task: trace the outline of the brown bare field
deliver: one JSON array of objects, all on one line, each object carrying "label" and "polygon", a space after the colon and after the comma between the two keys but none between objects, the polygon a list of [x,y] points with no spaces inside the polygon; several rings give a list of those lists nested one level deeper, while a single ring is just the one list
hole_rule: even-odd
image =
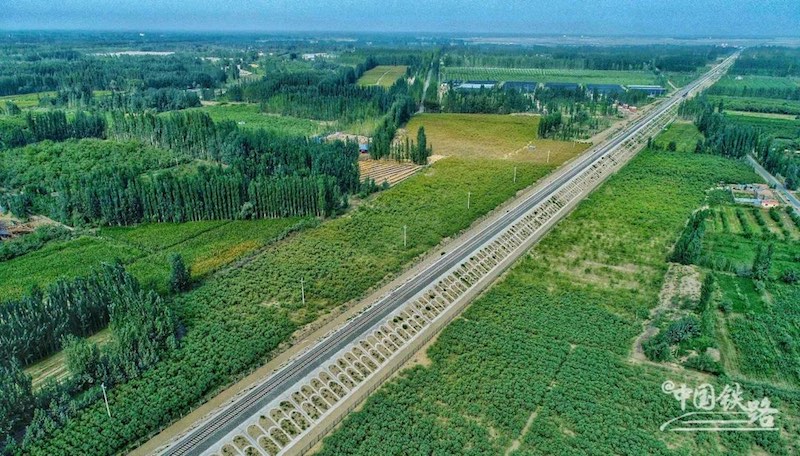
[{"label": "brown bare field", "polygon": [[367,159],[365,160],[359,160],[358,164],[362,180],[368,178],[373,179],[377,185],[381,185],[385,180],[391,186],[409,177],[422,167],[410,162],[399,162],[392,160],[377,160]]}]

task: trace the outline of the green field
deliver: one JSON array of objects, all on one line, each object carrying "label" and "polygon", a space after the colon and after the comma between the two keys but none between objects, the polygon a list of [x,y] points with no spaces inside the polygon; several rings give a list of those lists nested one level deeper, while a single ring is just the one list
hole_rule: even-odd
[{"label": "green field", "polygon": [[406,74],[407,66],[401,65],[392,66],[386,65],[380,65],[365,72],[357,82],[358,85],[365,86],[372,86],[377,85],[387,88],[392,86],[395,82]]},{"label": "green field", "polygon": [[581,70],[553,69],[527,68],[492,68],[470,67],[448,67],[442,69],[442,80],[485,80],[508,81],[533,81],[541,83],[550,82],[569,82],[585,84],[593,83],[600,84],[658,84],[658,79],[654,73],[642,71]]},{"label": "green field", "polygon": [[[715,209],[714,218],[720,223],[712,223],[703,240],[703,248],[706,266],[713,266],[719,286],[718,306],[731,308],[716,315],[722,329],[717,334],[722,352],[722,360],[727,372],[760,381],[768,381],[783,385],[800,386],[800,349],[795,342],[800,339],[796,306],[800,299],[800,285],[785,285],[780,279],[786,270],[800,271],[800,231],[783,209],[769,211],[753,208],[735,208],[727,205]],[[752,279],[734,273],[751,267],[758,247],[766,247],[769,243],[775,248],[769,274],[772,280],[767,281],[765,289],[759,290]],[[735,212],[744,214],[743,218],[736,217]],[[742,220],[749,226],[743,227]]]},{"label": "green field", "polygon": [[702,140],[703,136],[694,124],[689,122],[673,122],[664,132],[656,137],[654,141],[655,145],[666,150],[671,142],[675,142],[677,151],[682,152],[694,152],[698,140]]},{"label": "green field", "polygon": [[320,134],[329,129],[324,122],[274,114],[261,113],[257,104],[241,104],[227,104],[211,105],[195,109],[207,112],[215,122],[226,121],[235,121],[240,127],[253,129],[257,128],[264,129],[276,134],[283,134],[301,136],[312,136]]},{"label": "green field", "polygon": [[[260,364],[298,328],[336,307],[358,298],[386,278],[398,273],[422,253],[469,226],[473,221],[546,174],[552,167],[523,163],[517,164],[517,182],[513,182],[513,166],[509,162],[447,158],[362,204],[350,214],[323,223],[264,249],[240,267],[215,274],[191,292],[175,299],[174,308],[188,330],[178,349],[169,353],[166,359],[134,380],[110,390],[109,399],[114,415],[109,419],[100,400],[29,449],[32,454],[48,453],[55,447],[69,454],[90,447],[101,453],[114,453],[186,413],[208,394],[237,379],[252,367]],[[306,307],[301,304],[300,279],[305,279]],[[402,234],[404,224],[408,227],[408,247],[403,247]],[[472,204],[468,210],[464,203],[469,191]]]},{"label": "green field", "polygon": [[739,97],[710,95],[708,100],[717,106],[721,100],[726,110],[745,111],[763,113],[768,113],[785,114],[795,116],[800,115],[800,101],[752,97]]},{"label": "green field", "polygon": [[60,277],[73,277],[87,274],[93,268],[101,262],[109,262],[119,259],[127,263],[140,256],[142,252],[134,247],[121,243],[88,236],[68,241],[61,241],[47,244],[40,250],[0,263],[0,294],[4,299],[17,297],[26,292],[34,285],[42,287],[53,282]]},{"label": "green field", "polygon": [[725,114],[736,123],[740,124],[749,125],[759,129],[763,132],[777,138],[794,139],[800,138],[800,120],[794,119],[785,119],[767,118],[759,116],[750,115],[749,113],[731,113],[729,112]]},{"label": "green field", "polygon": [[198,279],[206,276],[211,272],[267,244],[291,227],[298,224],[302,219],[289,218],[251,221],[219,221],[191,222],[180,224],[149,224],[136,227],[102,228],[97,235],[89,235],[66,241],[60,241],[48,244],[40,250],[0,263],[0,296],[9,297],[19,296],[32,286],[37,285],[43,288],[60,277],[73,277],[86,274],[100,263],[121,260],[138,279],[165,292],[169,275],[169,256],[173,253],[180,253],[192,268],[192,277]]},{"label": "green field", "polygon": [[38,93],[34,93],[4,96],[0,97],[0,105],[8,101],[14,103],[22,109],[30,108],[39,106],[39,100],[44,97],[56,96],[56,92],[40,92]]},{"label": "green field", "polygon": [[690,384],[727,381],[696,377],[689,373],[629,361],[633,338],[642,331],[642,318],[657,301],[666,266],[665,257],[690,213],[704,202],[706,189],[721,181],[748,181],[756,178],[747,165],[708,155],[644,152],[605,184],[543,240],[502,279],[448,326],[426,352],[426,364],[409,368],[382,387],[325,440],[320,455],[369,455],[379,447],[384,454],[400,454],[411,447],[427,454],[481,454],[502,454],[517,449],[517,454],[752,454],[763,450],[775,454],[792,454],[798,444],[791,436],[799,423],[800,398],[796,392],[742,383],[746,397],[768,395],[780,408],[782,433],[661,433],[659,425],[683,413],[677,400],[662,392],[661,385],[667,379]]},{"label": "green field", "polygon": [[[53,97],[57,95],[57,92],[39,92],[37,93],[32,93],[16,95],[0,96],[0,105],[4,104],[7,101],[14,103],[20,108],[23,109],[34,108],[39,106],[40,99],[47,97]],[[93,96],[100,97],[111,94],[111,92],[106,90],[93,90]]]},{"label": "green field", "polygon": [[147,146],[135,142],[123,143],[109,140],[91,139],[71,140],[61,142],[44,141],[21,148],[0,151],[0,184],[4,183],[11,188],[21,188],[27,185],[39,185],[52,190],[60,178],[73,177],[111,168],[123,169],[130,168],[141,172],[173,166],[178,159],[178,155],[170,151]]},{"label": "green field", "polygon": [[791,78],[768,76],[744,75],[735,76],[733,75],[727,75],[722,77],[719,81],[714,84],[714,87],[726,92],[731,89],[738,90],[745,88],[752,90],[775,89],[797,89],[800,84],[800,80],[795,78]]},{"label": "green field", "polygon": [[521,116],[486,114],[423,114],[412,117],[406,128],[411,139],[415,140],[419,127],[424,125],[428,144],[432,145],[435,154],[467,158],[482,158],[503,159],[543,164],[548,163],[548,151],[550,164],[559,164],[574,157],[588,148],[589,144],[537,138],[539,116]]}]

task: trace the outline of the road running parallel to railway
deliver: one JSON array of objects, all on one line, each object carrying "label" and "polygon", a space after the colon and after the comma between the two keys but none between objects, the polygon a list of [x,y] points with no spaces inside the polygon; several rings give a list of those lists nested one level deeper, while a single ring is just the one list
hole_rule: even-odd
[{"label": "road running parallel to railway", "polygon": [[791,205],[798,214],[800,214],[800,200],[796,197],[787,189],[783,183],[770,173],[752,156],[748,155],[747,158],[748,162],[752,165],[754,169],[770,186],[773,186],[779,195],[787,204]]},{"label": "road running parallel to railway", "polygon": [[466,304],[607,177],[615,172],[642,148],[648,137],[656,134],[671,121],[681,101],[712,83],[727,70],[737,56],[738,51],[697,80],[661,102],[657,107],[603,143],[591,149],[578,159],[558,170],[539,188],[517,201],[503,214],[477,232],[466,237],[452,250],[386,295],[308,350],[298,355],[269,377],[163,448],[160,454],[167,455],[215,454],[219,455],[286,454],[304,452],[344,416],[360,399],[376,388],[409,356],[408,352],[420,346],[448,323]]}]

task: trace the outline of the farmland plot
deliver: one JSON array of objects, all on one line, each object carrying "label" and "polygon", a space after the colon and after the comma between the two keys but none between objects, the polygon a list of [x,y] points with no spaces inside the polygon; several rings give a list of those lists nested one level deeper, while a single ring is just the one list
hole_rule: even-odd
[{"label": "farmland plot", "polygon": [[379,65],[364,73],[356,83],[362,86],[373,86],[390,87],[400,78],[406,74],[407,66],[401,65]]},{"label": "farmland plot", "polygon": [[[693,383],[692,374],[628,362],[632,339],[642,330],[641,319],[656,302],[666,266],[665,257],[691,211],[703,202],[705,190],[720,180],[737,182],[757,179],[744,164],[706,155],[643,152],[586,201],[510,271],[503,280],[478,299],[465,313],[445,330],[427,352],[433,364],[404,371],[372,396],[361,410],[350,415],[336,432],[325,440],[320,454],[394,454],[402,448],[422,448],[424,452],[483,454],[651,454],[749,454],[756,451],[787,455],[798,448],[791,438],[800,417],[800,398],[795,391],[743,383],[752,395],[769,395],[781,410],[783,433],[676,434],[659,431],[660,424],[682,413],[679,403],[661,391],[664,380]],[[515,359],[518,348],[529,346],[536,360]],[[507,372],[512,372],[520,381],[504,383]]]},{"label": "farmland plot", "polygon": [[[249,369],[262,363],[299,328],[335,307],[359,297],[386,277],[401,271],[412,260],[442,240],[466,228],[474,220],[547,173],[552,167],[521,163],[517,165],[517,181],[513,182],[513,166],[507,162],[450,159],[442,161],[370,200],[346,216],[328,221],[268,247],[239,267],[208,279],[199,287],[175,300],[174,307],[187,332],[178,349],[171,351],[165,359],[139,377],[110,391],[109,400],[115,415],[108,419],[102,401],[92,405],[61,428],[25,449],[29,454],[51,454],[54,450],[73,454],[89,451],[104,453],[119,452],[186,412],[208,395],[229,384]],[[305,278],[306,306],[301,305],[299,282]],[[403,248],[402,225],[408,226],[408,248]],[[469,210],[464,203],[469,191],[473,199]]]},{"label": "farmland plot", "polygon": [[424,127],[428,142],[434,147],[435,153],[441,155],[468,158],[489,158],[543,164],[557,165],[578,155],[590,146],[585,143],[539,139],[537,135],[539,116],[521,116],[486,114],[421,114],[413,117],[406,127],[407,135],[411,138],[415,138],[420,127]]},{"label": "farmland plot", "polygon": [[541,83],[550,82],[568,82],[584,84],[655,84],[659,81],[653,73],[644,71],[623,71],[599,70],[520,68],[493,68],[471,67],[448,67],[442,69],[443,75],[442,80],[457,80],[461,81],[472,80],[515,81],[533,81]]}]

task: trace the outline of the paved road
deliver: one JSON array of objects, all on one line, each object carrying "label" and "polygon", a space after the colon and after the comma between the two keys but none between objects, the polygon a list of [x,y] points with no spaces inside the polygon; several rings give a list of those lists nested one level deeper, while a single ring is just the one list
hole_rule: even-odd
[{"label": "paved road", "polygon": [[751,164],[759,175],[766,180],[768,184],[773,185],[783,198],[787,202],[792,205],[797,213],[800,214],[800,200],[790,193],[786,187],[776,178],[758,163],[753,157],[748,155],[747,159]]},{"label": "paved road", "polygon": [[200,454],[244,422],[252,418],[259,410],[291,388],[332,356],[362,335],[365,331],[383,320],[418,293],[434,283],[449,269],[466,260],[477,250],[538,204],[546,200],[557,190],[606,154],[647,127],[662,114],[681,101],[686,94],[715,75],[723,63],[719,66],[663,102],[659,106],[603,144],[599,145],[558,172],[551,182],[518,203],[514,207],[415,276],[391,292],[375,304],[309,350],[294,359],[281,369],[217,414],[181,438],[161,454],[168,455],[193,455]]}]

